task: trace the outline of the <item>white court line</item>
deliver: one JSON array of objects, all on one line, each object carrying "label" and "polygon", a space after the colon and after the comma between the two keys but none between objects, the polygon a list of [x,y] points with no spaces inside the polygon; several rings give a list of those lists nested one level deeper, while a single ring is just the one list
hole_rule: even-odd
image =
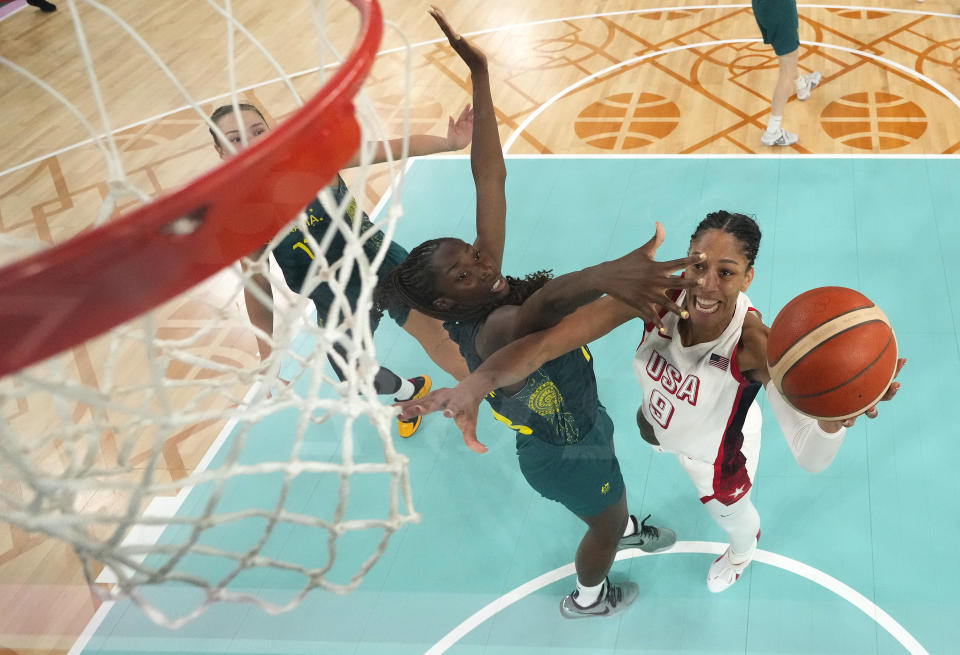
[{"label": "white court line", "polygon": [[[665,11],[686,10],[735,9],[750,8],[751,4],[728,4],[721,5],[672,6],[586,14],[506,25],[463,33],[467,37],[496,33],[561,22],[637,14],[658,13]],[[956,19],[960,18],[960,14],[893,8],[873,7],[854,5],[835,5],[797,4],[798,9],[829,9],[885,12]],[[47,154],[10,167],[0,172],[1,177],[44,160],[92,143],[94,139],[86,139],[53,151]],[[114,130],[114,135],[179,112],[190,109],[190,105],[185,105],[120,127]],[[237,92],[244,92],[280,82],[283,78],[278,77],[240,88]],[[318,72],[321,67],[311,67],[291,74],[287,77],[294,79]],[[445,38],[437,38],[419,42],[409,45],[412,49],[443,42]],[[224,93],[201,100],[196,104],[205,104],[219,99],[229,97],[230,93]],[[397,47],[378,51],[377,57],[405,50],[406,46]],[[324,70],[337,67],[340,63],[332,63],[323,67]],[[843,49],[839,46],[828,46],[838,48]],[[104,138],[102,134],[97,138]]]},{"label": "white court line", "polygon": [[[6,20],[11,16],[19,12],[27,7],[28,5],[24,4],[22,5],[13,7],[13,8],[6,11],[8,12],[0,16],[0,21]],[[17,0],[12,0],[7,4],[14,5]]]},{"label": "white court line", "polygon": [[[874,603],[844,583],[821,571],[799,561],[772,552],[757,549],[754,560],[795,574],[807,579],[843,598],[881,626],[912,655],[929,655],[925,648],[902,626]],[[441,655],[471,631],[496,614],[541,588],[575,574],[574,563],[569,563],[539,576],[519,586],[482,608],[448,633],[427,651],[425,655]],[[695,541],[679,541],[670,550],[655,555],[667,555],[681,553],[699,553],[716,555],[722,553],[728,545],[717,542]],[[618,552],[616,559],[621,560],[651,555],[637,549]]]},{"label": "white court line", "polygon": [[[715,154],[692,153],[688,154],[615,154],[607,153],[585,154],[564,154],[560,153],[542,154],[505,153],[504,160],[598,160],[611,159],[615,160],[674,159],[680,160],[701,159],[781,159],[784,155],[776,154],[749,154],[745,153]],[[874,159],[883,160],[916,159],[920,160],[939,159],[951,160],[960,158],[960,154],[881,154],[877,153],[861,154],[821,154],[811,153],[802,157],[803,160],[829,159]],[[469,154],[438,154],[429,156],[429,160],[469,160]]]},{"label": "white court line", "polygon": [[[115,601],[104,601],[85,627],[69,651],[67,655],[80,655],[110,611],[115,606]],[[174,498],[158,497],[151,501],[143,514],[155,517],[173,517],[187,498],[193,487],[183,487]],[[234,416],[226,423],[194,469],[195,474],[207,469],[239,421]],[[163,526],[148,526],[141,529],[135,526],[123,541],[123,545],[134,543],[144,545],[155,544],[163,530]],[[238,410],[245,408],[261,389],[262,383],[258,381],[254,383],[244,397]],[[116,579],[111,569],[105,567],[95,582],[114,582]]]},{"label": "white court line", "polygon": [[108,614],[115,605],[115,601],[105,601],[100,606],[94,615],[85,627],[67,654],[68,655],[80,655]]},{"label": "white court line", "polygon": [[[506,154],[530,123],[553,104],[568,94],[596,78],[601,77],[619,68],[644,61],[661,55],[694,48],[701,48],[740,43],[761,43],[762,39],[728,39],[681,45],[649,53],[619,62],[585,77],[557,93],[527,116],[504,143],[503,150]],[[899,70],[928,84],[939,91],[957,107],[960,108],[960,100],[947,89],[930,78],[901,64],[870,53],[842,46],[810,41],[799,41],[803,45],[821,47],[827,49],[834,49],[876,60]],[[790,156],[804,157],[808,155],[784,153],[776,157]]]}]

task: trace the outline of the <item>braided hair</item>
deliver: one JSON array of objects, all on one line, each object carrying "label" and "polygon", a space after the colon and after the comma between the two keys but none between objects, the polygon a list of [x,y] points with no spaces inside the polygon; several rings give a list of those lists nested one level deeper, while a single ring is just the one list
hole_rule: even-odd
[{"label": "braided hair", "polygon": [[724,210],[720,210],[708,214],[699,224],[691,237],[691,243],[708,230],[717,229],[730,234],[740,243],[744,255],[748,263],[748,268],[752,267],[758,252],[761,238],[761,232],[755,220],[750,217],[740,213],[732,213]]},{"label": "braided hair", "polygon": [[377,312],[389,311],[392,315],[407,306],[435,319],[458,322],[480,320],[500,305],[519,305],[552,278],[551,271],[543,270],[530,274],[521,279],[505,276],[510,291],[504,298],[485,304],[474,304],[458,303],[450,309],[442,310],[433,305],[439,296],[436,284],[438,272],[433,263],[433,255],[444,242],[454,242],[458,240],[449,238],[440,238],[427,241],[412,249],[406,259],[379,282],[374,294],[375,307]]}]

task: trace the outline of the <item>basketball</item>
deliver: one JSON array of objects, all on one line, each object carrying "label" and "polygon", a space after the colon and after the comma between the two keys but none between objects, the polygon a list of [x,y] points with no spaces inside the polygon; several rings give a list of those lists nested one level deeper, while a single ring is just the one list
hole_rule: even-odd
[{"label": "basketball", "polygon": [[895,336],[886,316],[869,298],[854,290],[841,287],[821,287],[803,293],[791,300],[779,313],[771,326],[767,344],[767,357],[771,378],[784,398],[797,410],[811,417],[824,420],[840,420],[858,415],[878,402],[894,377],[897,363],[897,346]]}]

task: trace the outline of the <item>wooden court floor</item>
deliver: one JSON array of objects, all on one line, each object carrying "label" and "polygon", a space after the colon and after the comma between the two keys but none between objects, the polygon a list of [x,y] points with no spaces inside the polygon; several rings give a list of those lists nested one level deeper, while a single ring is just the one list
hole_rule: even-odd
[{"label": "wooden court floor", "polygon": [[[960,149],[960,3],[942,0],[800,5],[801,70],[821,70],[824,81],[807,102],[789,101],[783,124],[801,136],[798,145],[774,154],[759,143],[777,70],[772,51],[761,43],[749,6],[742,3],[563,0],[499,3],[460,1],[441,4],[453,23],[488,51],[502,141],[510,154],[647,155],[957,155]],[[0,231],[8,235],[55,245],[90,227],[106,192],[107,169],[85,133],[59,103],[4,65],[0,67]],[[138,47],[89,6],[79,6],[127,176],[151,196],[172,189],[218,163],[205,126]],[[66,654],[98,606],[69,546],[0,523],[0,655]],[[144,36],[207,113],[223,101],[215,98],[227,91],[224,24],[204,2],[110,0],[103,2]],[[72,100],[90,121],[98,120],[65,1],[57,13],[43,14],[17,0],[0,7],[0,56],[35,73]],[[412,47],[412,132],[443,133],[447,118],[470,100],[466,69],[444,45],[423,7],[405,0],[384,1],[384,13],[410,40]],[[234,9],[289,72],[308,71],[294,79],[298,93],[309,94],[321,84],[305,6],[234,0]],[[270,121],[280,121],[295,105],[263,58],[242,41],[237,45],[238,86],[252,86],[242,97],[261,106]],[[379,56],[366,91],[388,129],[399,135],[404,66],[402,52]],[[164,473],[172,480],[181,479],[195,466],[223,424],[212,420],[173,435],[164,446]],[[224,329],[197,347],[238,368],[257,365],[254,336]],[[186,299],[160,309],[161,332],[181,334],[199,330],[210,317]],[[62,359],[71,376],[95,389],[102,377],[96,344],[79,346]],[[2,401],[2,420],[26,431],[45,420],[42,404]],[[357,28],[352,10],[335,1],[330,8],[331,41],[343,52]],[[387,187],[386,171],[374,170],[361,201],[371,209]],[[166,372],[173,379],[207,378],[215,373],[186,365]],[[387,29],[383,49],[392,50],[402,44],[395,31]],[[16,258],[18,252],[1,249],[0,263]],[[215,281],[208,284],[212,293],[227,293]],[[84,409],[75,407],[76,420],[84,420]],[[104,443],[104,461],[115,455]]]}]

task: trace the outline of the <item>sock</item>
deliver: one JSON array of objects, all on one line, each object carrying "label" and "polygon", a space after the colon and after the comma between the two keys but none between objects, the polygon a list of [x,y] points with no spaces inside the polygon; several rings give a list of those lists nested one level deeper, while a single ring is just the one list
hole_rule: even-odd
[{"label": "sock", "polygon": [[782,116],[777,116],[771,115],[766,129],[767,133],[775,133],[781,128]]},{"label": "sock", "polygon": [[806,79],[805,75],[799,75],[795,81],[795,86],[798,91],[806,87]]},{"label": "sock", "polygon": [[623,537],[631,536],[637,533],[639,528],[638,527],[637,520],[635,516],[629,514],[626,524],[624,532]]},{"label": "sock", "polygon": [[734,551],[731,546],[729,560],[733,564],[741,564],[751,559],[755,551],[755,548],[751,549],[751,550],[744,554],[739,554]]},{"label": "sock", "polygon": [[576,594],[574,596],[574,602],[581,607],[587,607],[596,603],[600,596],[606,582],[606,579],[598,585],[590,587],[582,585],[578,578]]},{"label": "sock", "polygon": [[[374,380],[374,386],[375,390],[378,395],[391,395],[396,393],[401,389],[403,381],[400,377],[388,369],[381,366],[376,372]],[[335,365],[333,367],[342,382],[345,378]]]},{"label": "sock", "polygon": [[752,489],[732,505],[725,506],[715,500],[709,501],[705,506],[708,512],[716,522],[727,534],[727,540],[731,545],[731,551],[732,561],[743,561],[752,556],[757,542],[757,535],[760,529],[760,517],[751,499]]},{"label": "sock", "polygon": [[411,399],[415,393],[416,389],[412,381],[408,379],[403,379],[400,388],[396,393],[395,398],[396,401],[403,401]]},{"label": "sock", "polygon": [[746,552],[742,554],[735,551],[732,542],[730,547],[729,560],[732,564],[741,564],[752,559],[757,549],[758,543],[759,534],[755,537]]}]

